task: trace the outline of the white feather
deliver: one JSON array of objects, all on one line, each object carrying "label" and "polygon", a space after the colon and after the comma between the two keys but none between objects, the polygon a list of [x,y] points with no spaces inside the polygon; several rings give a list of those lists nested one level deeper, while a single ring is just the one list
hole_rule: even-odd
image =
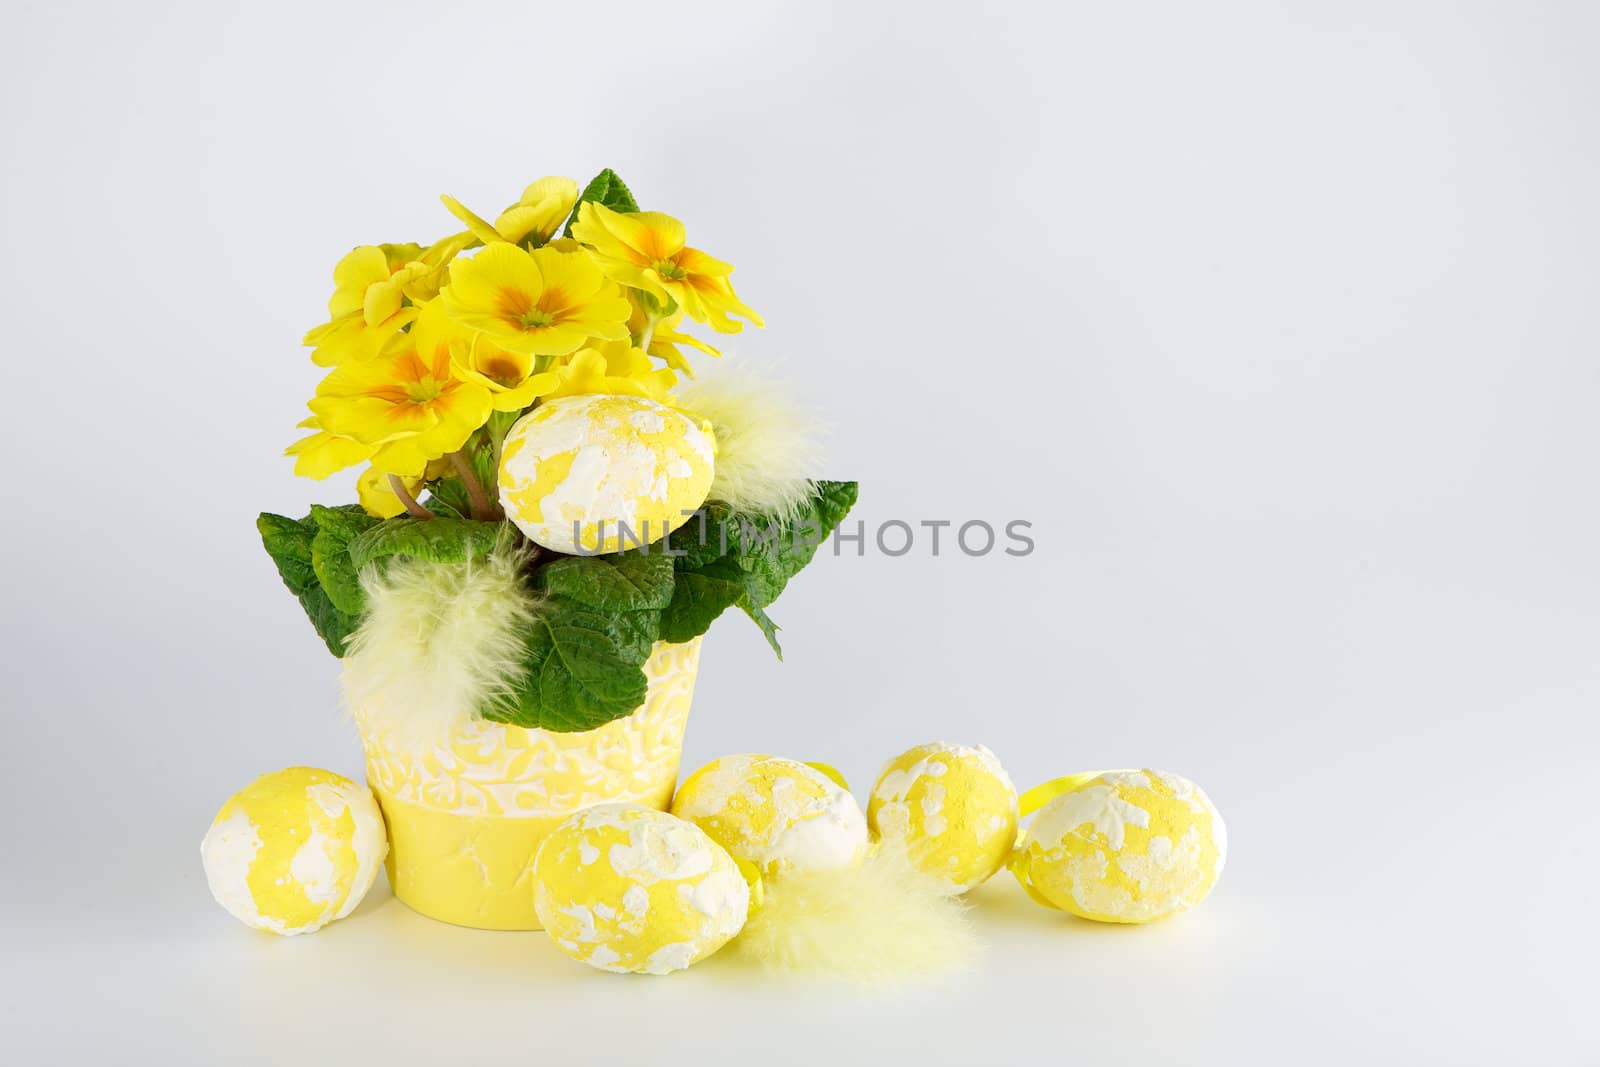
[{"label": "white feather", "polygon": [[816,422],[791,400],[783,383],[764,377],[741,363],[728,361],[706,369],[702,376],[681,385],[674,401],[680,407],[712,422],[717,448],[710,498],[722,501],[743,512],[789,518],[815,492],[814,480],[822,465],[821,432]]},{"label": "white feather", "polygon": [[361,575],[367,603],[362,623],[347,645],[343,676],[346,702],[393,744],[413,747],[444,743],[459,729],[480,716],[482,710],[508,697],[525,668],[525,636],[537,616],[538,600],[521,575],[530,553],[524,548],[502,546],[484,558],[448,564],[409,559],[392,561],[386,568],[370,567]]}]

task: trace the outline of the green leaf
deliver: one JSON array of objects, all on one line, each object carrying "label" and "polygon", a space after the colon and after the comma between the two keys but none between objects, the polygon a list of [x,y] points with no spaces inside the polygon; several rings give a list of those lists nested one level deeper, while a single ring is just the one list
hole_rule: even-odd
[{"label": "green leaf", "polygon": [[437,562],[458,562],[487,555],[497,544],[503,524],[448,517],[425,519],[404,516],[386,520],[354,538],[349,545],[349,555],[357,573],[375,560],[396,555]]},{"label": "green leaf", "polygon": [[429,496],[419,502],[437,517],[458,518],[468,518],[470,514],[470,505],[465,486],[461,479],[452,477],[438,480],[432,487]]},{"label": "green leaf", "polygon": [[343,657],[346,643],[360,625],[360,618],[340,611],[334,606],[325,592],[320,588],[300,595],[299,602],[329,651],[336,657]]},{"label": "green leaf", "polygon": [[816,491],[791,521],[738,515],[721,503],[706,506],[704,520],[692,519],[668,540],[677,557],[673,600],[662,613],[660,632],[663,641],[682,642],[703,634],[723,611],[737,604],[760,628],[779,658],[782,650],[776,638],[777,626],[763,610],[779,597],[788,581],[809,562],[856,502],[858,487],[854,482],[818,482]]},{"label": "green leaf", "polygon": [[[471,506],[465,484],[459,476],[450,474],[432,483],[429,496],[421,503],[437,516],[457,518],[471,518]],[[463,450],[467,456],[475,475],[492,500],[496,494],[496,449],[488,434],[481,430],[475,433]],[[491,417],[491,421],[507,419],[506,413],[495,412]],[[510,418],[514,423],[517,413],[510,413]],[[503,436],[507,423],[500,431]]]},{"label": "green leaf", "polygon": [[608,555],[562,557],[539,569],[534,585],[544,595],[538,620],[529,639],[527,673],[511,700],[483,712],[489,718],[526,727],[565,731],[587,730],[634,712],[644,701],[647,685],[643,667],[660,635],[661,611],[673,601],[675,577],[672,559],[661,553],[642,551]]},{"label": "green leaf", "polygon": [[682,570],[677,573],[672,603],[662,612],[660,627],[661,639],[673,643],[686,642],[706,632],[714,621],[730,606],[748,602],[745,574],[734,559],[720,560],[700,570]]},{"label": "green leaf", "polygon": [[320,529],[313,516],[298,520],[263,512],[256,522],[267,552],[272,557],[285,584],[297,598],[306,614],[332,654],[342,657],[346,640],[359,624],[359,616],[339,610],[321,584],[315,565],[315,541]]},{"label": "green leaf", "polygon": [[780,627],[760,608],[745,604],[743,609],[749,618],[756,623],[763,633],[778,659],[782,661],[782,650],[776,635]]},{"label": "green leaf", "polygon": [[585,202],[596,202],[619,212],[632,213],[640,210],[627,186],[613,170],[606,168],[594,177],[582,191],[564,230],[564,236],[571,237],[573,222],[577,220],[580,206]]},{"label": "green leaf", "polygon": [[260,513],[257,522],[257,527],[266,550],[273,560],[284,583],[293,594],[298,596],[319,584],[314,568],[312,543],[316,532],[316,525],[309,521],[301,521],[270,513]]},{"label": "green leaf", "polygon": [[648,684],[642,669],[656,638],[659,611],[609,613],[591,610],[559,597],[547,601],[528,644],[528,672],[511,701],[484,711],[485,717],[529,728],[541,728],[562,732],[589,730],[631,713],[644,702]]},{"label": "green leaf", "polygon": [[759,519],[748,524],[757,529],[760,542],[752,552],[742,536],[740,564],[750,575],[751,599],[756,606],[764,607],[776,600],[789,580],[809,563],[817,550],[854,505],[859,490],[856,482],[817,482],[817,491],[791,522],[780,523],[770,519]]},{"label": "green leaf", "polygon": [[665,608],[673,598],[674,577],[672,559],[660,553],[630,552],[610,555],[565,557],[548,564],[539,571],[539,584],[546,592],[601,611],[629,612]]},{"label": "green leaf", "polygon": [[675,566],[681,571],[703,568],[727,555],[738,543],[737,525],[729,521],[733,518],[732,508],[723,503],[710,500],[660,544],[674,555]]},{"label": "green leaf", "polygon": [[312,505],[310,517],[318,530],[312,541],[312,566],[323,590],[336,609],[345,614],[359,617],[365,604],[358,571],[349,553],[349,546],[352,540],[381,521],[369,515],[357,504],[334,508]]}]

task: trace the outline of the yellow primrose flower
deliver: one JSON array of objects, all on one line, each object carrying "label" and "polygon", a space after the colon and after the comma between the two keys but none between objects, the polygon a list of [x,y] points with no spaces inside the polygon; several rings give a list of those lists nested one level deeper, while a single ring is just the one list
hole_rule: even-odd
[{"label": "yellow primrose flower", "polygon": [[486,422],[493,407],[487,388],[459,377],[453,372],[451,338],[431,315],[411,332],[396,339],[384,353],[370,360],[346,362],[333,370],[319,386],[310,406],[322,430],[378,447],[371,459],[374,466],[385,472],[408,476],[423,470],[429,461],[460,449],[471,434]]},{"label": "yellow primrose flower", "polygon": [[499,347],[529,355],[565,355],[577,350],[591,338],[622,340],[628,338],[626,322],[632,306],[584,253],[541,248],[528,252],[515,245],[499,243],[489,245],[470,259],[458,259],[450,264],[450,281],[439,294],[451,319],[460,326],[485,334]]},{"label": "yellow primrose flower", "polygon": [[417,261],[408,264],[395,277],[400,279],[399,284],[405,297],[415,304],[422,304],[436,297],[446,279],[448,264],[461,252],[477,244],[477,239],[471,231],[464,231],[439,240],[422,252]]},{"label": "yellow primrose flower", "polygon": [[[385,519],[397,516],[407,511],[405,505],[395,493],[388,474],[371,465],[357,480],[358,502],[369,515]],[[422,476],[399,476],[406,491],[415,499],[424,484]]]},{"label": "yellow primrose flower", "polygon": [[[681,309],[656,320],[648,347],[648,354],[662,359],[674,370],[694,378],[693,368],[677,346],[687,345],[718,359],[721,355],[719,350],[700,339],[677,329],[684,316]],[[629,335],[640,339],[649,326],[648,316],[643,308],[636,305],[628,323]]]},{"label": "yellow primrose flower", "polygon": [[643,291],[663,301],[671,299],[693,319],[723,333],[739,332],[744,326],[729,316],[734,313],[761,327],[762,318],[738,298],[728,278],[734,267],[686,245],[686,230],[679,220],[658,212],[619,213],[591,200],[579,206],[578,221],[572,226],[573,237],[589,248],[608,277],[626,286]]},{"label": "yellow primrose flower", "polygon": [[334,367],[350,361],[356,361],[372,358],[416,318],[416,308],[402,308],[393,315],[375,326],[370,325],[359,311],[314,328],[305,335],[303,343],[314,348],[311,359],[316,366]]},{"label": "yellow primrose flower", "polygon": [[314,347],[313,362],[320,366],[336,366],[350,358],[371,358],[412,320],[413,315],[403,308],[407,300],[418,305],[435,297],[444,281],[449,263],[463,250],[477,242],[470,231],[443,238],[425,250],[415,244],[362,246],[349,253],[334,269],[336,289],[329,303],[330,321],[307,332],[303,343]]},{"label": "yellow primrose flower", "polygon": [[300,428],[317,431],[293,443],[285,450],[285,454],[295,458],[294,473],[299,476],[322,480],[337,472],[367,460],[377,450],[377,446],[364,444],[349,438],[336,436],[321,429],[316,417],[312,416],[298,424]]},{"label": "yellow primrose flower", "polygon": [[407,266],[423,253],[420,246],[413,244],[362,245],[344,256],[334,268],[335,290],[328,303],[330,321],[307,332],[302,343],[314,348],[312,360],[318,366],[334,366],[350,358],[365,358],[373,355],[410,320],[401,317],[404,288],[415,272]]},{"label": "yellow primrose flower", "polygon": [[455,368],[460,376],[483,386],[491,392],[494,410],[504,412],[519,411],[558,386],[560,381],[558,374],[550,370],[536,370],[550,357],[537,357],[501,348],[484,334],[476,334],[457,348]]},{"label": "yellow primrose flower", "polygon": [[422,306],[416,329],[426,336],[443,337],[449,345],[454,371],[458,377],[486,388],[491,395],[494,411],[519,411],[558,385],[560,378],[552,371],[542,368],[552,357],[538,357],[505,349],[497,345],[485,334],[469,331],[450,320],[441,300],[434,300]]},{"label": "yellow primrose flower", "polygon": [[579,194],[576,182],[564,177],[543,177],[527,187],[519,201],[502,212],[492,225],[449,196],[441,196],[448,210],[466,225],[476,238],[487,245],[502,242],[518,244],[530,239],[536,246],[547,242],[570,213]]},{"label": "yellow primrose flower", "polygon": [[655,367],[646,354],[625,341],[618,341],[580,350],[557,370],[561,385],[546,394],[547,398],[585,394],[608,394],[637,396],[665,402],[668,392],[677,383],[673,370]]},{"label": "yellow primrose flower", "polygon": [[401,295],[399,286],[390,284],[392,278],[422,254],[421,246],[415,244],[362,245],[344,256],[335,267],[333,274],[336,288],[328,304],[331,319],[338,319],[356,312],[362,312],[370,325],[378,325],[400,308]]}]

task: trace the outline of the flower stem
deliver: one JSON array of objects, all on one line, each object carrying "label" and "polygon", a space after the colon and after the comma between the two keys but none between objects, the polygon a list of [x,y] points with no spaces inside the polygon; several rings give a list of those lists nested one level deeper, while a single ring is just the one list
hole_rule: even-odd
[{"label": "flower stem", "polygon": [[391,489],[404,506],[406,511],[413,516],[420,519],[432,519],[436,516],[426,508],[419,504],[398,476],[393,474],[386,475]]},{"label": "flower stem", "polygon": [[481,483],[463,453],[459,451],[450,453],[448,457],[457,474],[461,477],[468,495],[470,510],[473,518],[482,521],[494,520],[504,517],[498,506],[491,502]]},{"label": "flower stem", "polygon": [[647,314],[645,327],[636,346],[642,351],[648,353],[649,347],[653,338],[653,334],[660,316],[655,314]]},{"label": "flower stem", "polygon": [[522,413],[514,412],[496,412],[491,415],[486,425],[485,430],[490,448],[491,466],[490,478],[485,487],[487,494],[498,501],[498,471],[505,438]]}]

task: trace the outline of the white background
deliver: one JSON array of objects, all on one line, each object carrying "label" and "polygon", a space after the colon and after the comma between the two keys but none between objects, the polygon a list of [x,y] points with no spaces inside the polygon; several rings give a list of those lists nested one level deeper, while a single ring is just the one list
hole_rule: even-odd
[{"label": "white background", "polygon": [[[1086,5],[624,4],[8,4],[0,41],[7,512],[4,523],[3,1022],[9,1062],[889,1063],[1593,1063],[1600,599],[1596,307],[1600,268],[1600,8],[1583,3]],[[860,519],[1032,521],[1033,556],[821,558],[776,606],[787,655],[779,665],[743,619],[722,621],[707,644],[685,760],[755,749],[838,763],[863,792],[886,756],[932,738],[989,744],[1022,786],[1084,767],[1154,765],[1200,780],[1228,818],[1234,850],[1222,885],[1194,914],[1144,929],[1103,929],[1031,906],[1003,876],[977,895],[987,954],[970,972],[877,995],[772,983],[716,960],[671,979],[617,979],[570,963],[539,934],[485,934],[426,922],[378,889],[355,916],[311,938],[254,936],[209,900],[195,847],[219,803],[256,774],[301,762],[359,775],[359,747],[336,707],[336,668],[279,582],[253,531],[254,513],[350,499],[349,485],[295,481],[281,452],[317,377],[297,341],[322,316],[332,263],[355,243],[432,239],[452,230],[441,191],[491,214],[546,172],[584,178],[607,164],[738,271],[741,292],[770,322],[729,348],[774,365],[833,423],[831,475],[861,480]]]}]

